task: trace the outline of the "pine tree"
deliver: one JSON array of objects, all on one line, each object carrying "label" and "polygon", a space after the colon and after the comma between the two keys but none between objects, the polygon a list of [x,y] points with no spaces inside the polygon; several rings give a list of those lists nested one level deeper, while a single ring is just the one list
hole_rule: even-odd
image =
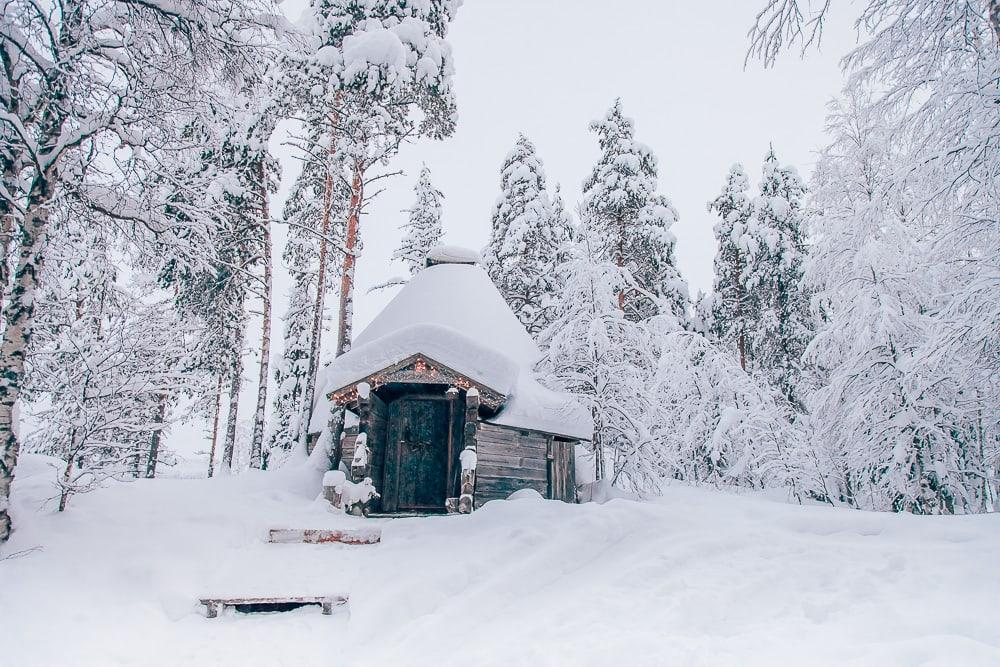
[{"label": "pine tree", "polygon": [[805,257],[802,208],[805,190],[794,168],[780,165],[772,149],[765,158],[760,194],[753,202],[753,221],[746,231],[748,236],[743,242],[749,247],[745,280],[746,290],[749,295],[751,315],[757,319],[749,337],[753,368],[763,371],[792,405],[802,409],[801,357],[812,335],[813,328],[808,299],[802,283],[803,264]]},{"label": "pine tree", "polygon": [[753,213],[750,197],[748,193],[749,181],[739,163],[731,167],[721,194],[709,204],[709,210],[717,212],[720,219],[713,228],[718,247],[714,263],[714,283],[711,304],[705,310],[708,332],[726,347],[737,351],[740,365],[745,372],[748,368],[748,357],[753,353],[749,349],[749,332],[756,324],[751,312],[745,285],[745,277],[748,249],[743,247],[744,235]]},{"label": "pine tree", "polygon": [[[283,212],[284,223],[288,226],[288,238],[283,254],[283,260],[292,280],[287,310],[284,315],[283,352],[274,376],[277,386],[267,440],[266,455],[268,468],[281,460],[304,438],[312,405],[306,403],[306,386],[309,377],[311,356],[319,352],[312,338],[316,303],[327,303],[326,299],[317,299],[321,246],[342,247],[350,189],[343,180],[331,179],[332,192],[327,193],[328,175],[339,167],[331,158],[326,145],[333,139],[326,134],[327,128],[322,122],[310,123],[301,145],[307,149],[303,168],[293,186]],[[333,253],[327,253],[324,274],[324,292],[328,294],[339,284],[340,257]],[[326,237],[321,237],[315,221],[325,219],[338,222],[328,225]],[[322,312],[318,318],[322,323],[326,317]]]},{"label": "pine tree", "polygon": [[[327,125],[328,157],[342,165],[340,172],[327,172],[323,200],[331,201],[336,177],[345,178],[350,190],[340,274],[337,355],[349,350],[352,334],[355,265],[360,249],[360,219],[366,200],[366,186],[387,175],[370,174],[371,169],[389,162],[404,141],[425,137],[440,139],[454,131],[455,105],[452,87],[453,63],[445,34],[460,4],[459,0],[432,0],[422,3],[381,0],[361,4],[348,0],[313,0],[308,8],[309,22],[318,50],[302,53],[287,63],[291,89],[300,91],[297,104]],[[325,289],[317,290],[311,333],[311,350],[302,410],[311,411],[318,368],[318,357]],[[320,283],[325,283],[329,215],[312,222],[320,237]],[[387,39],[404,57],[387,60],[382,57]]]},{"label": "pine tree", "polygon": [[[311,336],[319,271],[320,238],[315,230],[315,221],[323,217],[326,166],[321,156],[326,155],[319,137],[314,134],[311,144],[314,148],[309,155],[285,205],[284,219],[288,227],[288,239],[283,255],[284,263],[293,281],[288,294],[288,308],[284,316],[284,342],[282,355],[275,373],[276,390],[266,448],[269,468],[286,456],[302,438],[312,406],[304,404],[306,383],[309,375],[309,358],[313,352]],[[331,218],[342,219],[351,192],[342,183],[330,202]],[[330,252],[324,277],[328,294],[339,282],[337,257]],[[335,248],[343,243],[343,225],[332,225],[326,242]]]},{"label": "pine tree", "polygon": [[667,198],[657,193],[657,160],[649,148],[634,140],[634,121],[624,116],[619,98],[603,119],[591,123],[591,129],[598,137],[602,154],[584,185],[583,216],[593,240],[597,257],[628,270],[637,285],[619,294],[619,306],[630,320],[638,321],[660,313],[669,313],[684,327],[688,322],[688,288],[676,267],[674,254],[675,238],[670,229],[678,215]]},{"label": "pine tree", "polygon": [[402,228],[406,232],[399,247],[393,254],[392,259],[404,261],[411,276],[424,267],[426,256],[430,250],[441,243],[442,231],[441,219],[443,194],[432,185],[430,178],[430,169],[424,164],[414,189],[415,199],[413,206],[405,211],[408,215],[408,221]]},{"label": "pine tree", "polygon": [[570,239],[564,211],[558,218],[548,195],[544,168],[533,145],[523,134],[518,137],[515,147],[507,156],[501,169],[501,193],[494,208],[490,240],[483,253],[485,268],[500,292],[529,333],[536,337],[552,319],[551,299],[559,287],[554,280],[561,253]]}]

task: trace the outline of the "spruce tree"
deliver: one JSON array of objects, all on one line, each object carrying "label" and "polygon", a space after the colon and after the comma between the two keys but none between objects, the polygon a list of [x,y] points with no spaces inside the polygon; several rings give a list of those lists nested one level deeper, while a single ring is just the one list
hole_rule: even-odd
[{"label": "spruce tree", "polygon": [[737,352],[741,368],[747,371],[749,351],[748,333],[754,326],[755,322],[749,308],[744,276],[747,260],[747,251],[742,246],[743,237],[753,213],[751,202],[748,192],[749,182],[741,164],[735,164],[731,167],[722,191],[718,197],[708,204],[709,210],[718,213],[720,220],[713,226],[718,248],[714,263],[714,277],[713,296],[702,314],[707,319],[706,328],[711,336],[719,341],[727,348]]},{"label": "spruce tree", "polygon": [[623,114],[621,100],[617,99],[603,119],[591,123],[591,130],[598,136],[601,154],[584,186],[583,216],[599,259],[628,270],[637,285],[619,293],[619,307],[631,321],[639,321],[658,314],[670,314],[683,326],[687,325],[688,289],[676,266],[674,254],[675,238],[670,228],[677,219],[677,213],[667,198],[657,193],[657,159],[649,148],[634,140],[634,122]]},{"label": "spruce tree", "polygon": [[401,228],[406,231],[399,248],[393,253],[392,259],[404,261],[411,276],[424,267],[426,256],[430,250],[441,243],[442,231],[441,219],[443,194],[432,185],[430,169],[425,164],[422,168],[414,189],[415,199],[413,206],[405,211],[408,215],[408,222]]},{"label": "spruce tree", "polygon": [[557,215],[549,198],[543,164],[537,155],[533,144],[521,133],[514,148],[507,156],[501,169],[501,191],[494,208],[490,240],[483,253],[485,268],[500,292],[529,333],[536,337],[553,318],[552,299],[559,287],[556,268],[570,238],[570,229],[564,212]]},{"label": "spruce tree", "polygon": [[754,365],[767,375],[782,394],[797,408],[802,409],[801,380],[801,359],[814,329],[802,280],[805,251],[803,227],[805,189],[795,169],[779,163],[772,149],[764,162],[760,194],[753,202],[753,223],[750,227],[751,236],[746,242],[753,248],[747,265],[745,282],[757,323],[750,336],[750,347],[753,351]]}]

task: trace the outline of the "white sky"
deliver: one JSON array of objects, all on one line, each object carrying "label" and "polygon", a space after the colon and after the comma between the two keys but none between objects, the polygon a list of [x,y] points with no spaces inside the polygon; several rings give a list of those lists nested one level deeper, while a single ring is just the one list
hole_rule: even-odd
[{"label": "white sky", "polygon": [[[748,28],[766,0],[466,0],[448,35],[454,51],[459,122],[454,136],[442,142],[422,141],[404,148],[391,168],[404,170],[369,208],[361,226],[365,250],[358,263],[355,332],[360,332],[392,295],[392,291],[366,296],[367,288],[404,271],[388,260],[398,241],[420,163],[429,165],[435,185],[444,193],[445,242],[479,249],[487,242],[492,207],[499,191],[499,167],[520,131],[535,143],[551,187],[560,182],[568,207],[574,207],[598,152],[596,139],[588,130],[588,123],[604,114],[616,96],[622,98],[625,112],[635,120],[637,139],[651,147],[660,163],[660,189],[679,211],[677,255],[681,273],[688,279],[692,294],[711,287],[715,244],[706,203],[718,194],[730,164],[742,161],[755,185],[764,155],[772,142],[780,161],[797,166],[805,179],[811,174],[818,149],[825,144],[824,123],[827,102],[841,89],[843,78],[836,61],[855,43],[849,15],[834,14],[821,50],[802,60],[790,53],[768,71],[755,62],[744,70]],[[282,323],[288,280],[280,260],[285,228],[279,223],[275,230],[275,288],[274,355],[280,355]],[[272,143],[283,165],[282,187],[271,209],[277,217],[298,170],[298,162],[277,135]],[[177,430],[171,444],[183,451],[202,447],[203,423]],[[247,358],[247,380],[240,417],[250,417],[256,389],[256,357]],[[308,0],[286,0],[282,6],[289,18],[297,19]],[[259,331],[250,333],[252,344],[259,339]]]}]

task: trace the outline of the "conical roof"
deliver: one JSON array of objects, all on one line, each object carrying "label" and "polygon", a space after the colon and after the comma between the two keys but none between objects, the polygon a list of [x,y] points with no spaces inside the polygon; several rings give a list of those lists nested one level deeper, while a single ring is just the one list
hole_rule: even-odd
[{"label": "conical roof", "polygon": [[508,397],[508,401],[493,421],[500,424],[538,430],[584,439],[590,438],[590,416],[569,396],[546,389],[537,383],[532,369],[542,354],[483,269],[472,264],[441,263],[420,270],[356,338],[350,351],[337,358],[321,371],[311,431],[325,423],[326,396],[419,353],[436,361]]},{"label": "conical roof", "polygon": [[356,338],[352,347],[358,348],[406,327],[416,325],[430,325],[446,327],[503,355],[518,365],[533,365],[540,356],[540,351],[483,269],[473,264],[435,264],[418,272]]}]

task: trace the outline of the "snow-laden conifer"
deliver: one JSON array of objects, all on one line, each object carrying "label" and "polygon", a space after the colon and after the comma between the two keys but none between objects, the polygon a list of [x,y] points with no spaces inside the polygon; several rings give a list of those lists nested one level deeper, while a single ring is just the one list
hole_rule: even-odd
[{"label": "snow-laden conifer", "polygon": [[[404,142],[421,137],[440,139],[454,131],[455,101],[451,83],[454,69],[450,46],[446,40],[447,30],[461,3],[457,0],[432,0],[416,3],[393,0],[375,0],[361,4],[348,0],[311,0],[303,21],[311,38],[310,47],[287,59],[288,89],[297,91],[295,105],[321,129],[328,161],[340,168],[326,172],[323,200],[330,202],[336,182],[343,179],[350,189],[340,265],[337,354],[349,351],[352,337],[355,268],[360,248],[362,210],[374,189],[371,185],[393,173],[374,173],[387,164]],[[318,368],[325,290],[317,290],[310,336],[311,346],[301,421],[305,420],[312,407]],[[320,236],[319,282],[324,284],[331,219],[328,213],[311,223]],[[317,145],[308,145],[306,151],[317,156]],[[400,57],[385,58],[387,52]]]},{"label": "snow-laden conifer", "polygon": [[765,373],[786,398],[794,405],[801,407],[802,393],[801,357],[812,335],[813,325],[809,311],[808,297],[803,287],[802,276],[805,251],[803,226],[805,189],[795,169],[780,164],[772,149],[765,158],[759,196],[753,200],[753,218],[743,240],[751,247],[745,272],[745,288],[751,301],[751,315],[758,319],[749,339],[754,368]]},{"label": "snow-laden conifer", "polygon": [[736,351],[742,370],[748,370],[748,357],[753,353],[749,348],[749,332],[756,327],[756,319],[751,309],[745,283],[751,249],[742,246],[751,239],[743,237],[753,214],[749,192],[749,181],[741,164],[734,164],[729,171],[722,191],[718,197],[709,203],[709,209],[717,213],[720,218],[713,228],[718,248],[714,263],[714,279],[713,292],[710,303],[704,307],[707,330],[727,349]]},{"label": "snow-laden conifer", "polygon": [[675,240],[671,227],[679,216],[666,197],[657,193],[658,170],[656,157],[649,148],[634,139],[634,122],[624,115],[620,99],[616,101],[604,118],[591,123],[591,129],[598,137],[601,153],[597,163],[584,184],[584,199],[582,207],[597,258],[628,270],[636,285],[619,294],[620,307],[629,319],[636,321],[661,313],[672,315],[679,323],[686,325],[688,316],[688,287],[677,268],[674,254]]},{"label": "snow-laden conifer", "polygon": [[405,232],[400,245],[393,254],[392,259],[403,261],[411,276],[423,268],[428,251],[441,243],[442,231],[441,219],[443,194],[431,183],[431,171],[425,164],[421,169],[417,182],[414,187],[415,200],[411,208],[405,211],[408,215],[408,221],[402,228]]},{"label": "snow-laden conifer", "polygon": [[[342,180],[333,180],[331,193],[326,192],[328,173],[337,166],[331,164],[323,143],[323,125],[316,124],[308,137],[308,145],[315,146],[315,151],[308,153],[284,207],[283,217],[288,229],[283,261],[292,281],[288,293],[288,306],[282,318],[284,324],[282,354],[275,372],[276,389],[267,441],[269,466],[281,461],[302,438],[312,406],[304,404],[311,355],[320,353],[311,337],[315,313],[321,245],[325,242],[329,247],[338,248],[343,244],[344,224],[350,193],[348,186]],[[325,292],[329,293],[339,285],[340,258],[334,251],[326,254]],[[329,226],[327,236],[320,238],[317,222],[325,216],[342,222]]]},{"label": "snow-laden conifer", "polygon": [[484,266],[500,292],[529,333],[535,336],[548,325],[553,315],[551,307],[552,299],[559,287],[557,266],[571,235],[565,211],[557,213],[549,197],[544,169],[533,144],[522,134],[518,138],[514,148],[507,156],[501,169],[501,193],[495,204],[489,243],[483,251]]}]

